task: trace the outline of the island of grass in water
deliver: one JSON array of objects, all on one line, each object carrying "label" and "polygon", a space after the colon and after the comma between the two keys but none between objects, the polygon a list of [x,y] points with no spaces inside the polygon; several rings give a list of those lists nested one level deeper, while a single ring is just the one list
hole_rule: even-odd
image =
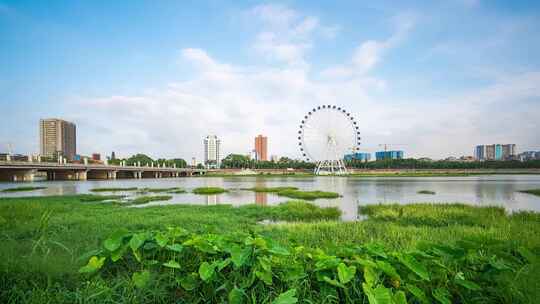
[{"label": "island of grass in water", "polygon": [[18,187],[2,189],[0,192],[25,192],[29,191],[42,190],[47,188],[48,187],[36,186],[20,186],[22,187]]},{"label": "island of grass in water", "polygon": [[219,194],[224,193],[229,191],[225,189],[220,187],[199,187],[192,190],[192,192],[196,194],[207,195],[215,194]]}]

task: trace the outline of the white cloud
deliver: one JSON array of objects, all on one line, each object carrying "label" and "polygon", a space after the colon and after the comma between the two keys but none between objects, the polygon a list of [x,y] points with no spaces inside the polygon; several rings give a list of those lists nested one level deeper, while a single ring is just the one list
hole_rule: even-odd
[{"label": "white cloud", "polygon": [[258,5],[247,13],[250,21],[256,20],[254,26],[261,28],[253,44],[253,49],[268,59],[280,63],[285,63],[290,65],[305,66],[306,62],[305,58],[306,54],[312,47],[315,39],[319,36],[329,39],[334,38],[340,28],[336,26],[327,26],[321,25],[319,19],[313,16],[306,16],[288,7],[274,4]]},{"label": "white cloud", "polygon": [[[136,96],[114,96],[99,98],[84,98],[82,102],[85,111],[74,118],[79,122],[80,142],[89,144],[81,147],[82,152],[107,151],[113,147],[117,154],[126,156],[139,152],[148,153],[156,157],[202,157],[202,138],[208,134],[217,134],[223,141],[223,156],[229,153],[246,153],[253,148],[253,137],[261,133],[269,136],[269,153],[298,157],[296,134],[301,117],[314,106],[322,104],[339,104],[350,110],[357,119],[362,133],[364,150],[377,151],[379,143],[407,143],[402,147],[408,155],[438,157],[453,155],[470,154],[475,144],[495,141],[540,144],[540,138],[534,138],[539,126],[540,73],[500,76],[493,85],[434,100],[406,100],[384,89],[389,86],[388,80],[369,76],[369,72],[383,61],[385,52],[398,47],[406,38],[414,23],[414,18],[400,16],[394,20],[397,28],[386,40],[371,40],[360,43],[348,63],[334,66],[325,71],[327,79],[319,80],[305,61],[305,53],[314,43],[313,32],[321,28],[318,19],[307,17],[285,7],[261,6],[250,11],[266,24],[255,40],[264,56],[272,56],[289,64],[285,65],[272,65],[246,66],[222,62],[201,49],[189,48],[180,52],[183,61],[195,67],[195,74],[184,81],[170,84]],[[96,141],[96,134],[102,134]]]}]

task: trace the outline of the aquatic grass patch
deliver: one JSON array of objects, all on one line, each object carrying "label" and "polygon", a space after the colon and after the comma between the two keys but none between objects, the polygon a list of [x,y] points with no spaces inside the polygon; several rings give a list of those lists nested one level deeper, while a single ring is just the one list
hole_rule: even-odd
[{"label": "aquatic grass patch", "polygon": [[435,191],[425,190],[421,190],[416,193],[420,194],[435,195],[436,193]]},{"label": "aquatic grass patch", "polygon": [[102,188],[93,188],[88,191],[95,192],[111,192],[130,191],[136,191],[139,189],[136,187],[106,187]]},{"label": "aquatic grass patch", "polygon": [[534,195],[540,196],[540,189],[531,189],[527,190],[522,190],[518,192],[526,193]]},{"label": "aquatic grass patch", "polygon": [[98,202],[108,200],[115,200],[122,199],[126,197],[125,195],[101,195],[85,194],[81,194],[78,199],[82,202]]},{"label": "aquatic grass patch", "polygon": [[299,189],[296,187],[290,187],[286,186],[282,187],[265,187],[259,186],[261,187],[244,188],[241,190],[245,190],[257,192],[265,192],[272,193],[284,191],[294,191]]},{"label": "aquatic grass patch", "polygon": [[313,191],[290,190],[284,190],[282,191],[277,192],[277,196],[282,196],[297,199],[309,200],[313,200],[321,198],[331,199],[340,197],[340,194],[334,192],[318,191],[319,190]]},{"label": "aquatic grass patch", "polygon": [[179,187],[170,187],[168,188],[141,188],[136,192],[141,193],[183,193],[186,191]]},{"label": "aquatic grass patch", "polygon": [[24,192],[29,191],[42,190],[47,188],[48,187],[36,186],[22,186],[20,187],[8,188],[0,190],[0,192]]},{"label": "aquatic grass patch", "polygon": [[125,278],[123,283],[142,290],[165,286],[171,300],[180,293],[183,302],[227,303],[240,303],[251,301],[258,303],[297,303],[298,299],[312,303],[321,303],[330,298],[339,303],[405,303],[409,302],[430,303],[447,303],[466,302],[470,299],[480,299],[484,302],[499,302],[503,292],[516,292],[510,280],[517,271],[532,264],[535,260],[534,254],[524,247],[513,248],[512,244],[500,243],[485,247],[473,242],[460,242],[456,244],[424,244],[411,250],[393,251],[378,243],[350,244],[335,254],[324,250],[286,244],[277,244],[271,239],[255,233],[225,234],[192,234],[179,227],[172,227],[167,230],[131,232],[124,229],[118,230],[105,239],[102,246],[93,252],[79,272],[93,281],[99,281],[104,279]]},{"label": "aquatic grass patch", "polygon": [[305,201],[288,201],[275,206],[246,205],[237,207],[239,213],[245,216],[255,218],[259,220],[286,221],[302,221],[306,222],[315,221],[323,221],[328,220],[332,221],[339,220],[342,212],[336,207],[321,207]]},{"label": "aquatic grass patch", "polygon": [[192,192],[196,194],[204,195],[219,194],[224,193],[229,191],[225,189],[220,187],[199,187],[192,190]]}]

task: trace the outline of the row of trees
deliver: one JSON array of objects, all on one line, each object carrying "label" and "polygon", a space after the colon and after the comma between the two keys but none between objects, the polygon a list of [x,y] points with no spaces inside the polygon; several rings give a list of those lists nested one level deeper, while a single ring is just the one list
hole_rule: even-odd
[{"label": "row of trees", "polygon": [[[471,162],[457,161],[427,161],[410,158],[404,159],[381,160],[366,162],[355,160],[345,162],[346,166],[351,168],[374,169],[511,169],[540,168],[540,160],[520,161],[475,161]],[[267,169],[284,169],[288,168],[301,169],[314,169],[315,165],[314,163],[291,159],[287,157],[281,157],[277,162],[271,161],[258,161],[241,154],[230,154],[221,161],[221,168],[226,169],[234,168]],[[134,165],[139,163],[143,165],[157,164],[161,166],[165,164],[171,168],[175,163],[177,168],[187,168],[187,162],[181,158],[168,159],[160,158],[155,160],[144,154],[137,154],[125,159],[118,159],[110,160],[109,163],[119,165],[123,160],[128,165]],[[202,168],[203,164],[198,164],[197,167]]]},{"label": "row of trees", "polygon": [[315,166],[315,164],[303,161],[294,160],[286,157],[281,157],[277,162],[269,161],[258,161],[251,159],[245,155],[235,154],[230,154],[221,161],[221,168],[227,169],[234,168],[240,168],[263,169],[284,169],[288,168],[301,169],[313,169]]},{"label": "row of trees", "polygon": [[409,158],[409,159],[380,160],[368,162],[363,162],[358,160],[354,160],[346,162],[347,167],[370,169],[440,169],[513,169],[536,168],[540,168],[540,160],[533,160],[521,162],[516,160],[508,161],[446,161],[442,160],[438,161],[426,161]]},{"label": "row of trees", "polygon": [[127,165],[132,166],[140,163],[141,166],[148,165],[152,164],[161,166],[164,164],[169,167],[176,165],[177,168],[183,168],[187,167],[187,163],[184,159],[180,158],[168,159],[160,158],[155,160],[148,156],[144,154],[137,154],[125,159],[117,159],[109,160],[109,163],[112,164],[119,165],[123,161],[125,161]]}]

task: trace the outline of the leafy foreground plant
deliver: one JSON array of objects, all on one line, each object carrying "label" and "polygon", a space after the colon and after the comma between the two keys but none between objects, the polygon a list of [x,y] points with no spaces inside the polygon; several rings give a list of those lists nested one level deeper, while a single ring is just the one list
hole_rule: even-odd
[{"label": "leafy foreground plant", "polygon": [[282,196],[291,198],[309,200],[314,200],[320,198],[327,198],[329,199],[341,197],[338,193],[333,192],[317,191],[312,191],[290,190],[283,190],[278,192],[278,196]]},{"label": "leafy foreground plant", "polygon": [[15,192],[30,191],[46,189],[48,187],[36,186],[23,186],[21,187],[7,188],[0,191],[1,192]]},{"label": "leafy foreground plant", "polygon": [[[116,280],[140,290],[166,289],[167,293],[161,300],[179,301],[183,303],[298,303],[425,303],[483,303],[506,302],[498,296],[501,290],[512,288],[507,275],[513,276],[517,271],[537,259],[535,255],[523,247],[514,248],[508,244],[501,243],[484,246],[474,242],[460,242],[455,245],[425,244],[411,251],[394,252],[374,243],[357,246],[348,246],[335,255],[330,255],[319,249],[310,249],[300,246],[280,246],[258,234],[190,234],[181,228],[170,228],[164,232],[151,232],[131,233],[126,230],[118,230],[105,240],[101,249],[91,253],[87,264],[78,271],[92,277],[95,282],[103,279]],[[131,280],[120,280],[127,277]]]}]

